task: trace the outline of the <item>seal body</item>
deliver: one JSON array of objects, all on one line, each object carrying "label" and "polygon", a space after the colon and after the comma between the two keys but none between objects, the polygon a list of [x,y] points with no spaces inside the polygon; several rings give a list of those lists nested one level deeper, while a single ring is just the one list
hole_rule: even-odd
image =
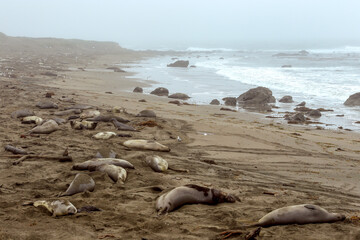
[{"label": "seal body", "polygon": [[92,137],[94,138],[100,140],[98,139],[106,140],[111,138],[117,135],[115,134],[117,133],[111,132],[100,132],[96,134]]},{"label": "seal body", "polygon": [[36,105],[36,107],[40,108],[41,109],[57,109],[58,107],[58,105],[57,104],[50,101],[40,101],[42,102],[38,102]]},{"label": "seal body", "polygon": [[80,114],[81,112],[81,110],[79,109],[69,109],[67,110],[56,112],[55,111],[54,115],[59,116],[63,116],[73,114]]},{"label": "seal body", "polygon": [[148,156],[145,161],[154,171],[159,172],[164,172],[168,169],[168,165],[167,161],[159,156]]},{"label": "seal body", "polygon": [[96,158],[98,159],[89,160],[79,164],[75,164],[73,167],[74,170],[88,170],[92,168],[96,168],[98,166],[105,164],[113,165],[118,166],[125,168],[135,169],[134,168],[134,167],[131,163],[127,161],[122,159],[110,158]]},{"label": "seal body", "polygon": [[54,217],[59,216],[70,215],[78,213],[76,208],[72,203],[67,200],[56,200],[54,201],[35,201],[33,204],[35,207],[42,206],[46,208]]},{"label": "seal body", "polygon": [[85,112],[84,111],[81,115],[80,113],[80,118],[83,119],[92,118],[100,115],[100,112],[97,110],[89,110]]},{"label": "seal body", "polygon": [[234,196],[231,195],[216,189],[212,189],[196,185],[190,184],[188,185],[180,186],[162,195],[157,199],[156,204],[156,209],[159,214],[170,212],[186,204],[194,204],[198,203],[207,204],[216,204],[226,202],[234,203],[236,201]]},{"label": "seal body", "polygon": [[337,221],[341,221],[345,219],[344,215],[336,213],[330,213],[324,209],[316,205],[306,204],[297,205],[280,208],[273,211],[267,214],[259,220],[257,225],[265,227],[268,226],[278,225],[293,224],[299,224],[320,223],[328,223]]},{"label": "seal body", "polygon": [[83,130],[81,129],[94,130],[96,128],[97,124],[97,122],[93,122],[87,121],[84,120],[80,122],[81,121],[71,120],[70,123],[71,127],[76,130]]},{"label": "seal body", "polygon": [[33,111],[29,109],[21,109],[16,111],[15,111],[11,113],[11,117],[14,118],[21,118],[29,116],[33,116],[35,115]]},{"label": "seal body", "polygon": [[58,125],[55,121],[51,119],[51,120],[46,121],[46,122],[39,126],[37,126],[31,130],[30,129],[30,133],[39,134],[49,134],[60,129]]},{"label": "seal body", "polygon": [[112,165],[108,164],[103,164],[101,165],[95,167],[97,168],[94,169],[90,168],[90,170],[100,171],[101,172],[105,172],[114,182],[118,182],[119,179],[122,182],[120,183],[124,183],[127,177],[127,173],[125,169],[119,166]]},{"label": "seal body", "polygon": [[170,150],[171,149],[155,141],[149,140],[128,140],[124,142],[123,145],[130,148],[134,148],[148,150],[160,151],[169,152]]},{"label": "seal body", "polygon": [[37,125],[41,125],[43,123],[43,119],[37,116],[27,116],[29,117],[24,117],[21,121],[21,123],[26,124],[33,124],[35,123]]},{"label": "seal body", "polygon": [[114,119],[115,119],[120,122],[125,123],[129,122],[129,120],[124,119],[120,117],[113,115],[99,115],[101,116],[97,116],[93,118],[89,118],[88,121],[105,122],[110,122]]},{"label": "seal body", "polygon": [[137,114],[136,117],[151,117],[155,118],[156,116],[155,112],[151,110],[143,110]]},{"label": "seal body", "polygon": [[137,130],[133,128],[133,127],[126,124],[122,123],[118,121],[114,118],[112,121],[113,125],[118,129],[116,130],[129,131],[135,131]]},{"label": "seal body", "polygon": [[83,192],[88,191],[92,192],[94,190],[95,186],[95,182],[90,176],[86,174],[78,173],[75,177],[66,191],[66,192],[61,195],[62,196],[69,196],[74,195],[74,194]]}]

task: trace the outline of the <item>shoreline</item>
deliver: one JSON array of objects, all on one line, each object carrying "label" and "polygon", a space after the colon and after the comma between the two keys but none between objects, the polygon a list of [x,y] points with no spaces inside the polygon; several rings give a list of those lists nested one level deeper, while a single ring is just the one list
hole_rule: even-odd
[{"label": "shoreline", "polygon": [[[304,239],[309,238],[324,239],[355,238],[359,233],[359,221],[349,219],[360,215],[359,158],[360,148],[359,133],[346,131],[318,130],[283,124],[245,112],[219,111],[221,106],[177,105],[167,103],[172,99],[146,94],[127,92],[142,83],[127,77],[130,73],[102,71],[117,63],[119,68],[126,67],[129,62],[137,61],[151,53],[104,54],[95,58],[89,55],[83,57],[77,62],[56,55],[56,60],[45,64],[51,66],[45,70],[38,63],[45,53],[37,51],[28,63],[23,63],[15,55],[10,62],[17,66],[15,71],[18,77],[10,78],[0,77],[0,104],[2,111],[0,130],[3,146],[11,144],[41,155],[60,156],[66,148],[74,162],[61,162],[37,159],[26,160],[18,165],[13,165],[14,158],[9,158],[9,153],[2,148],[0,163],[0,205],[3,211],[0,215],[0,239],[95,239],[104,238],[127,239],[141,238],[152,239],[218,239],[219,233],[226,230],[239,228],[244,222],[255,222],[270,211],[285,206],[306,203],[319,205],[330,211],[344,213],[349,220],[330,224],[318,224],[279,226],[261,229],[260,238]],[[105,173],[84,171],[96,181],[96,190],[62,198],[69,200],[77,207],[91,205],[102,209],[102,211],[54,218],[46,211],[32,206],[22,206],[27,201],[56,199],[58,193],[65,191],[78,171],[71,170],[73,165],[93,158],[97,151],[111,148],[121,158],[133,163],[136,169],[128,171],[128,178],[124,184],[114,184]],[[45,119],[53,118],[55,113],[75,103],[93,105],[103,114],[109,114],[115,106],[125,108],[126,112],[118,113],[117,116],[128,119],[131,126],[138,128],[137,132],[116,131],[111,123],[100,123],[96,130],[73,130],[68,123],[60,125],[60,130],[47,135],[25,135],[34,126],[23,124],[9,116],[13,111],[24,108],[32,109],[35,113]],[[193,184],[220,189],[236,196],[240,201],[215,205],[192,204],[184,206],[164,216],[156,216],[155,201],[162,191],[186,184]],[[123,146],[122,142],[128,139],[142,139],[155,140],[171,148],[170,152],[165,153],[130,149]],[[177,169],[187,169],[189,173],[169,171],[162,173],[155,173],[143,162],[148,155],[159,155],[168,161],[169,165]],[[133,137],[118,137],[107,140],[96,140],[91,137],[99,131],[112,131],[129,134]],[[59,104],[59,109],[40,109],[35,106],[38,101],[50,100]],[[153,119],[136,117],[137,113],[145,109],[153,110],[157,117]],[[139,125],[150,119],[158,126],[150,127]],[[97,69],[101,71],[68,71],[69,68]],[[57,76],[42,75],[45,71],[56,72]],[[51,98],[44,98],[47,91],[56,94]],[[139,102],[143,98],[147,102]],[[61,71],[53,70],[60,67]]]}]

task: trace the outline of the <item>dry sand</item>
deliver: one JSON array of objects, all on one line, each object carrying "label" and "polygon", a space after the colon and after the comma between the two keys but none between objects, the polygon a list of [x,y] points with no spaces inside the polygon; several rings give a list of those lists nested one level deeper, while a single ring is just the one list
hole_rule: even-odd
[{"label": "dry sand", "polygon": [[[284,206],[307,203],[319,205],[330,211],[342,213],[353,219],[337,223],[279,226],[262,229],[258,239],[360,239],[360,222],[353,216],[360,216],[360,185],[359,162],[360,142],[358,133],[342,131],[316,130],[312,126],[302,127],[280,124],[256,114],[220,111],[220,106],[173,105],[168,103],[168,98],[130,92],[136,86],[149,86],[147,82],[126,78],[130,73],[111,72],[105,68],[119,64],[120,68],[156,53],[127,51],[109,43],[101,43],[47,39],[23,39],[0,36],[7,47],[0,46],[0,72],[7,72],[0,79],[0,98],[1,116],[0,135],[3,148],[8,143],[39,155],[60,156],[67,147],[73,162],[61,162],[34,158],[26,160],[18,165],[11,165],[17,158],[8,157],[11,153],[0,150],[0,239],[218,239],[220,232],[254,222],[270,211]],[[69,123],[60,126],[62,130],[46,135],[20,137],[33,127],[10,117],[13,111],[25,108],[33,109],[37,115],[45,119],[51,118],[56,110],[40,110],[34,106],[41,100],[50,100],[44,96],[49,90],[56,94],[50,99],[59,104],[60,109],[73,104],[59,100],[71,98],[77,103],[93,105],[103,113],[115,106],[123,107],[128,111],[117,115],[130,120],[131,125],[141,131],[131,132],[132,138],[117,137],[107,140],[95,140],[90,137],[100,131],[115,131],[113,124],[100,123],[96,130],[72,130]],[[120,157],[134,163],[136,170],[128,170],[128,178],[125,184],[115,184],[102,172],[90,172],[96,183],[95,191],[65,197],[77,207],[93,205],[104,211],[54,218],[47,212],[32,206],[21,206],[26,201],[56,199],[58,194],[64,191],[78,171],[71,170],[73,164],[91,159],[99,149],[113,149]],[[225,203],[214,206],[206,205],[187,205],[164,216],[157,216],[155,209],[155,199],[161,194],[155,187],[166,189],[190,183],[217,188],[235,195],[241,200],[234,203]],[[145,157],[153,152],[127,149],[120,144],[125,139],[154,139],[172,148],[170,153],[154,153],[163,157],[175,168],[188,169],[189,173],[174,172],[156,173],[144,164]],[[134,117],[138,112],[145,109],[152,109],[157,113],[156,127],[142,127],[138,124],[149,119]],[[42,75],[47,72],[56,73],[57,76]],[[179,136],[182,142],[175,140]]]}]

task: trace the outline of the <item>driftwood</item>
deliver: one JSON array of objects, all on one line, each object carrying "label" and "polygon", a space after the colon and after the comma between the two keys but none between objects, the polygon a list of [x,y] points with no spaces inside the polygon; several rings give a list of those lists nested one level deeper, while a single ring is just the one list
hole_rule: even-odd
[{"label": "driftwood", "polygon": [[[70,156],[51,156],[33,155],[25,155],[16,160],[11,164],[16,165],[17,165],[27,159],[34,158],[42,159],[47,160],[57,160],[60,162],[72,162],[72,157]],[[5,155],[0,157],[9,158],[17,158],[20,156],[12,155]]]}]

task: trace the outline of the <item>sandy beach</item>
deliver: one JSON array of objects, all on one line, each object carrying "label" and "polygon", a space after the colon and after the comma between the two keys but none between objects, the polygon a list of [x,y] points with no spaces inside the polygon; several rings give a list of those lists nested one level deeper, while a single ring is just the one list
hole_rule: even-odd
[{"label": "sandy beach", "polygon": [[[220,111],[221,106],[177,105],[168,103],[170,98],[131,92],[136,87],[150,86],[153,82],[127,77],[133,74],[127,65],[163,52],[136,52],[120,48],[116,44],[70,40],[12,38],[0,35],[0,97],[1,117],[0,133],[2,146],[0,161],[0,239],[221,239],[220,233],[227,230],[237,229],[246,224],[253,223],[272,210],[286,206],[306,203],[319,205],[329,211],[345,214],[347,219],[341,222],[318,224],[277,226],[262,229],[257,239],[360,239],[360,185],[359,165],[360,142],[359,133],[340,130],[317,130],[311,126],[297,126],[278,123],[257,113]],[[113,183],[104,172],[87,172],[96,182],[95,190],[62,198],[70,201],[78,208],[89,205],[99,207],[102,211],[53,218],[46,210],[23,204],[30,201],[58,199],[58,194],[65,191],[78,171],[72,170],[73,165],[93,158],[98,151],[114,150],[118,157],[130,161],[136,168],[129,171],[125,184]],[[42,119],[52,119],[54,113],[74,104],[86,104],[98,109],[103,114],[107,114],[115,107],[123,107],[126,111],[115,115],[131,121],[127,123],[140,131],[134,132],[117,131],[111,123],[100,122],[95,130],[73,130],[68,122],[61,125],[59,130],[50,134],[27,134],[35,125],[22,124],[20,119],[11,118],[11,113],[20,109],[31,109]],[[218,189],[234,195],[239,199],[234,203],[223,203],[216,205],[195,204],[187,205],[165,215],[158,216],[155,207],[156,199],[163,191],[187,184],[194,184]],[[29,153],[42,156],[61,156],[66,149],[74,161],[68,162],[38,158],[29,158],[17,165],[13,164],[18,158],[3,149],[8,144],[25,149]],[[142,139],[155,140],[169,147],[171,152],[158,152],[129,149],[121,144],[127,139]],[[189,172],[168,171],[164,173],[155,172],[143,162],[148,155],[159,155],[168,161],[169,165],[177,169],[185,169]],[[145,108],[156,112],[155,127],[141,126],[149,118],[135,116]],[[101,131],[110,131],[131,135],[131,137],[116,137],[106,140],[96,140],[91,137]],[[58,104],[59,109],[38,109],[36,104],[47,99]],[[116,72],[108,67],[117,67],[127,72]],[[55,93],[51,98],[44,98],[47,92]],[[244,239],[243,234],[233,239]],[[177,89],[169,89],[172,94]],[[243,232],[254,230],[250,228]]]}]

